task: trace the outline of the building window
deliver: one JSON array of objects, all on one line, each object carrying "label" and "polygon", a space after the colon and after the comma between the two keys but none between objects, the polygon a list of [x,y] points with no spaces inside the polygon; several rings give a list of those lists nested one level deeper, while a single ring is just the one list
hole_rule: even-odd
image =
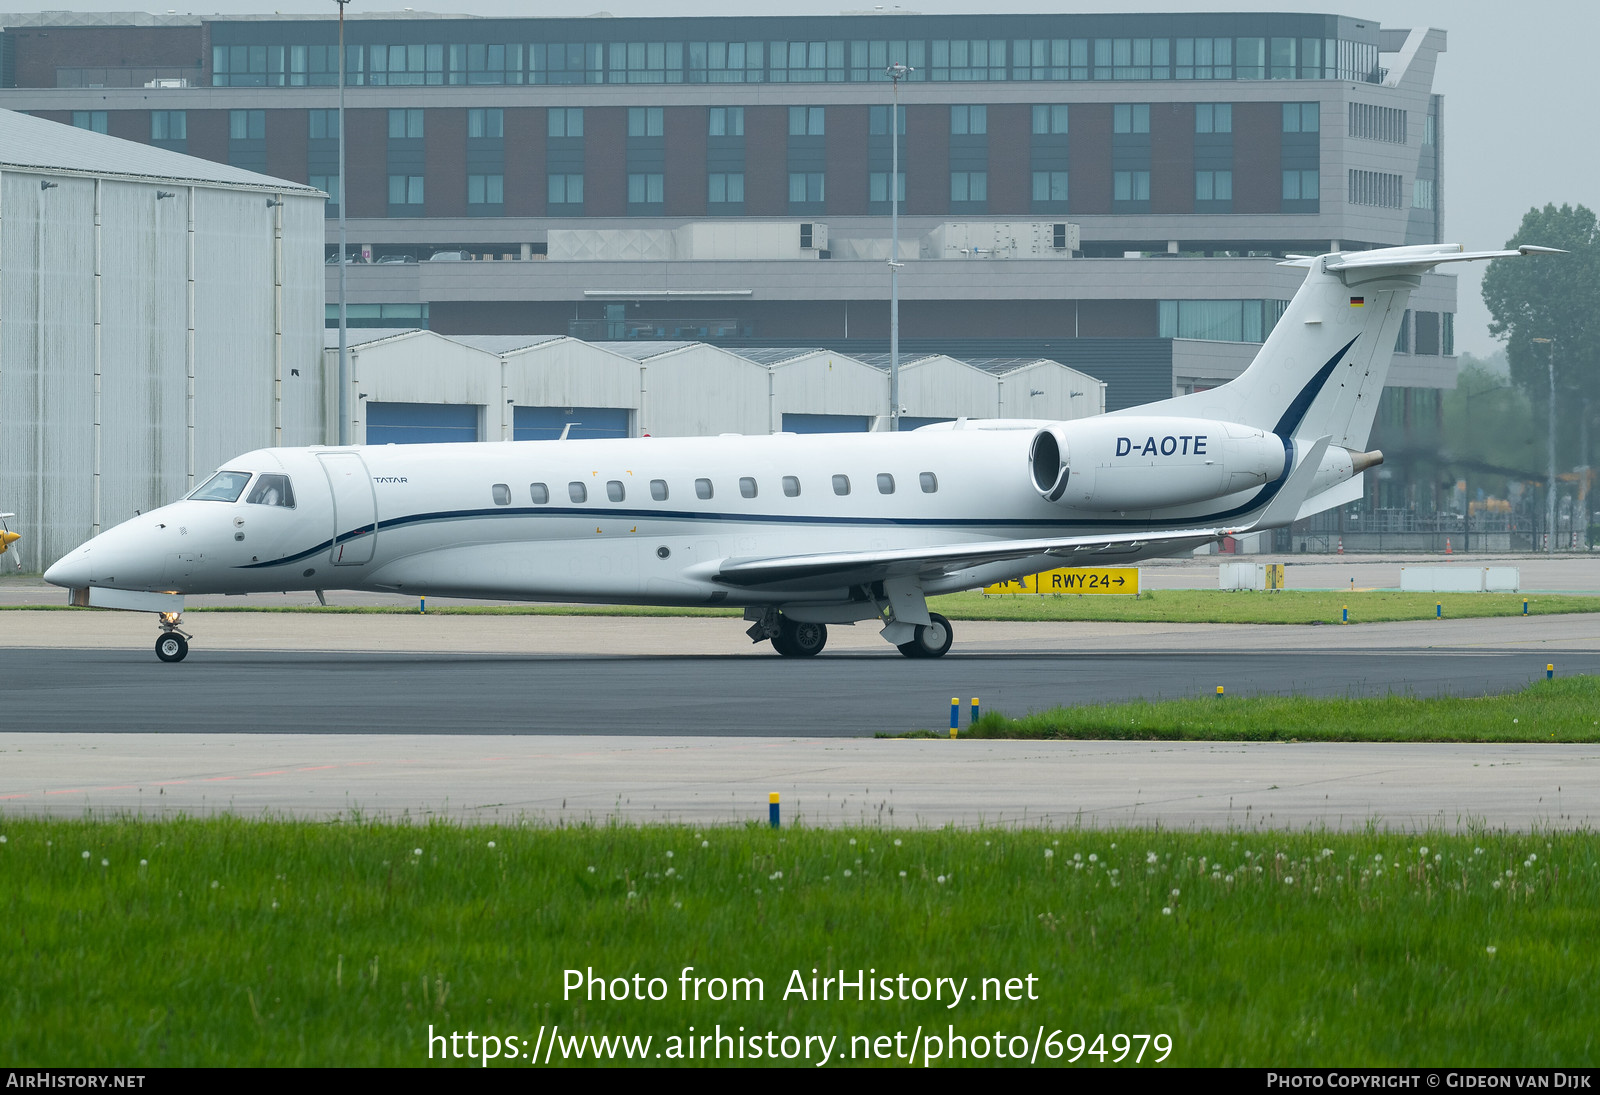
[{"label": "building window", "polygon": [[664,200],[664,173],[631,173],[627,176],[628,200],[630,205],[651,204],[661,204]]},{"label": "building window", "polygon": [[393,109],[388,112],[388,135],[390,139],[421,139],[423,135],[423,111],[419,109]]},{"label": "building window", "polygon": [[744,136],[744,107],[713,107],[708,110],[708,136]]},{"label": "building window", "polygon": [[1178,38],[1176,42],[1176,79],[1228,80],[1233,78],[1233,38]]},{"label": "building window", "polygon": [[1114,171],[1113,176],[1114,190],[1113,197],[1116,202],[1145,202],[1149,201],[1150,177],[1149,171]]},{"label": "building window", "polygon": [[794,204],[807,203],[820,203],[824,201],[824,174],[820,172],[790,172],[789,177],[789,201]]},{"label": "building window", "polygon": [[389,185],[389,205],[421,205],[423,201],[423,177],[419,175],[390,175],[388,179]]},{"label": "building window", "polygon": [[1316,133],[1320,130],[1319,111],[1319,103],[1286,103],[1282,104],[1283,118],[1283,133]]},{"label": "building window", "polygon": [[157,141],[186,141],[186,111],[151,111],[151,139]]},{"label": "building window", "polygon": [[744,172],[712,173],[708,176],[708,201],[712,204],[738,204],[744,202]]},{"label": "building window", "polygon": [[1351,137],[1401,144],[1406,144],[1408,135],[1407,112],[1401,109],[1354,102],[1349,104],[1349,133]]},{"label": "building window", "polygon": [[952,135],[979,135],[986,134],[986,105],[953,105],[951,109],[951,124],[950,131]]},{"label": "building window", "polygon": [[1064,203],[1068,201],[1069,188],[1067,171],[1034,171],[1032,175],[1032,201],[1039,202]]},{"label": "building window", "polygon": [[234,141],[247,140],[265,140],[265,110],[230,110],[229,115],[229,138]]},{"label": "building window", "polygon": [[897,112],[889,106],[874,105],[869,108],[869,135],[888,135],[891,124],[891,115],[897,113],[896,127],[900,136],[904,136],[906,132],[906,120],[907,112],[905,108],[900,108]]},{"label": "building window", "polygon": [[1196,171],[1195,176],[1195,198],[1196,202],[1231,201],[1232,171]]},{"label": "building window", "polygon": [[580,138],[584,136],[583,123],[583,108],[549,108],[548,113],[548,136],[552,138]]},{"label": "building window", "polygon": [[308,111],[309,129],[309,137],[314,140],[337,139],[339,135],[339,112],[335,109],[331,110],[317,109]]},{"label": "building window", "polygon": [[1195,133],[1232,133],[1232,103],[1201,103],[1196,105]]},{"label": "building window", "polygon": [[[868,177],[869,185],[869,201],[877,203],[888,203],[890,199],[888,187],[889,172],[871,172]],[[897,200],[903,204],[906,199],[906,176],[904,171],[897,174]]]},{"label": "building window", "polygon": [[500,108],[475,108],[468,110],[468,130],[467,134],[469,138],[504,138],[504,111]]},{"label": "building window", "polygon": [[1283,170],[1283,181],[1282,198],[1287,201],[1319,200],[1319,170]]},{"label": "building window", "polygon": [[1423,138],[1423,144],[1427,146],[1434,146],[1437,142],[1437,116],[1431,113],[1425,116],[1425,120]]},{"label": "building window", "polygon": [[74,127],[104,134],[108,133],[107,111],[72,111],[72,123]]},{"label": "building window", "polygon": [[550,204],[583,204],[583,174],[549,174],[548,179],[548,200]]},{"label": "building window", "polygon": [[1435,181],[1430,179],[1415,179],[1414,184],[1413,207],[1426,210],[1432,210],[1435,205]]},{"label": "building window", "polygon": [[308,184],[327,193],[330,197],[325,207],[335,216],[342,197],[339,182],[339,176],[335,174],[313,174],[308,177]]},{"label": "building window", "polygon": [[951,202],[983,202],[987,200],[987,172],[951,172]]},{"label": "building window", "polygon": [[664,107],[637,107],[628,109],[627,137],[661,137],[664,133]]},{"label": "building window", "polygon": [[1402,194],[1403,176],[1396,174],[1375,172],[1352,169],[1348,171],[1349,200],[1352,204],[1375,206],[1398,209],[1402,207]]},{"label": "building window", "polygon": [[1032,132],[1037,135],[1042,134],[1068,134],[1068,106],[1064,104],[1037,104],[1032,107]]},{"label": "building window", "polygon": [[824,136],[824,107],[789,107],[789,136]]},{"label": "building window", "polygon": [[1149,104],[1115,104],[1113,113],[1114,123],[1114,133],[1123,134],[1146,134],[1150,133],[1149,118]]},{"label": "building window", "polygon": [[504,174],[468,174],[467,179],[467,196],[468,204],[477,205],[499,205],[504,203]]},{"label": "building window", "polygon": [[1158,306],[1158,337],[1258,343],[1271,331],[1287,306],[1287,301],[1251,299],[1247,300],[1161,300]]}]

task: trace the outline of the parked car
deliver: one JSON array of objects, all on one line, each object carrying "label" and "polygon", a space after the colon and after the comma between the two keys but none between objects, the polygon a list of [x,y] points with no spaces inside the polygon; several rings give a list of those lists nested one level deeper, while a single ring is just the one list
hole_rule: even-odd
[{"label": "parked car", "polygon": [[428,261],[438,262],[443,261],[472,261],[472,254],[464,250],[445,250],[433,252]]},{"label": "parked car", "polygon": [[384,265],[397,264],[414,264],[418,261],[416,257],[409,255],[402,255],[393,254],[382,256],[376,260],[376,264]]},{"label": "parked car", "polygon": [[[360,264],[366,261],[359,252],[352,252],[345,257],[345,264]],[[329,255],[325,261],[325,265],[339,265],[338,255]]]}]

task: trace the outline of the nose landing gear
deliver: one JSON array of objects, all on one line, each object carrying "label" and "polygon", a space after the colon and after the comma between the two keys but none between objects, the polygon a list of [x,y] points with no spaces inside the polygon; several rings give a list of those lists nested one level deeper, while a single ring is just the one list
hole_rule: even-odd
[{"label": "nose landing gear", "polygon": [[189,635],[178,628],[181,618],[181,612],[164,612],[159,614],[159,625],[162,631],[155,644],[155,651],[158,658],[165,662],[180,662],[187,656]]}]

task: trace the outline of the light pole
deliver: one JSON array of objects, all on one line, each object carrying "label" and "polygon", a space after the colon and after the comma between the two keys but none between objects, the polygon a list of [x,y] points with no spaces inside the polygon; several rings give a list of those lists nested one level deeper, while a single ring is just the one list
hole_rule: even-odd
[{"label": "light pole", "polygon": [[1547,468],[1547,554],[1553,554],[1555,546],[1555,479],[1556,475],[1555,438],[1555,379],[1553,365],[1553,353],[1556,339],[1535,337],[1530,341],[1546,346],[1549,383],[1549,402],[1547,436],[1548,463]]},{"label": "light pole", "polygon": [[347,241],[346,212],[343,195],[346,188],[345,173],[345,84],[346,56],[344,40],[344,9],[350,0],[335,0],[339,12],[338,51],[338,178],[337,187],[339,248],[338,253],[338,313],[339,339],[338,372],[339,395],[338,400],[338,443],[343,446],[351,443],[350,386],[347,334],[347,284],[346,256]]},{"label": "light pole", "polygon": [[898,83],[914,70],[896,61],[887,67],[886,72],[893,84],[890,132],[892,153],[889,186],[891,202],[891,253],[888,260],[891,276],[890,341],[890,431],[898,431],[900,423],[899,365],[898,269],[901,265],[898,252],[898,151],[899,137],[898,114]]}]

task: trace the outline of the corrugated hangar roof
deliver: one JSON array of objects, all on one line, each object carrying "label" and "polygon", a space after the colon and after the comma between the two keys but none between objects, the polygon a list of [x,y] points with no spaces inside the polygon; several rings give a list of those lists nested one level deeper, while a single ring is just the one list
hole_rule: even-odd
[{"label": "corrugated hangar roof", "polygon": [[52,171],[87,176],[155,181],[313,195],[322,194],[316,188],[210,161],[7,110],[0,110],[0,170]]}]

